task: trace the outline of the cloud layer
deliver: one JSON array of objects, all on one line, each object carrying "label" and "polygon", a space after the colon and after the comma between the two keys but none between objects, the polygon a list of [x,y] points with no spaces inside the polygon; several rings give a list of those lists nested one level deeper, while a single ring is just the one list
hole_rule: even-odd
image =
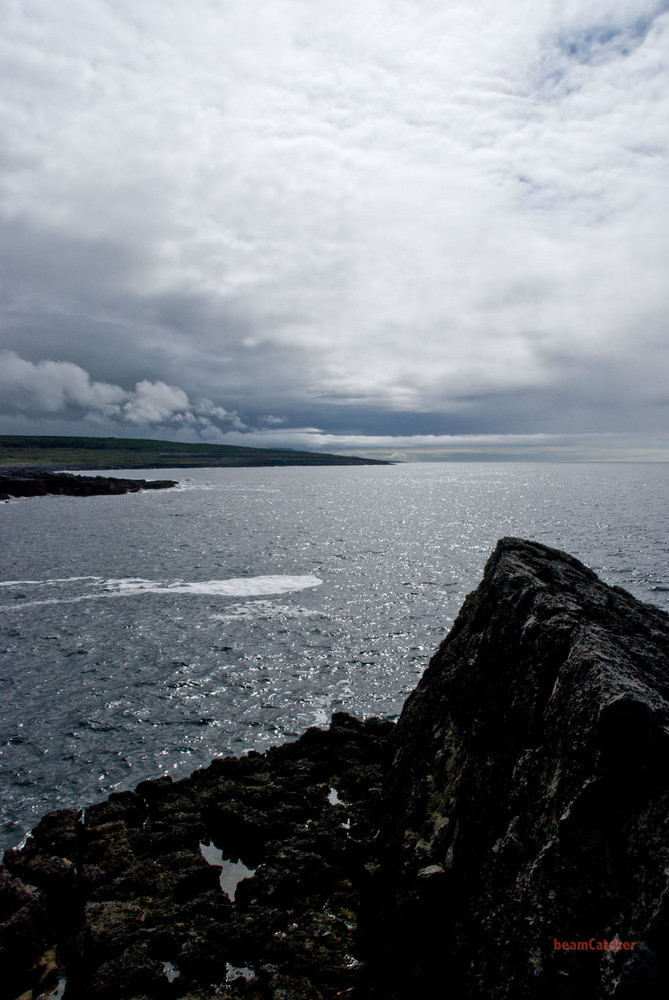
[{"label": "cloud layer", "polygon": [[36,364],[26,361],[13,352],[0,352],[0,397],[5,414],[29,414],[36,418],[56,416],[74,421],[86,420],[93,424],[102,422],[134,425],[138,427],[160,427],[173,430],[183,427],[191,428],[200,437],[214,438],[221,436],[221,425],[243,430],[245,426],[234,411],[227,411],[206,398],[193,403],[182,389],[157,381],[142,380],[130,391],[106,382],[93,381],[81,367],[70,362],[43,361]]},{"label": "cloud layer", "polygon": [[63,417],[95,433],[94,423],[207,437],[268,426],[315,427],[337,438],[418,435],[657,432],[667,421],[667,267],[669,256],[667,151],[669,4],[652,0],[523,1],[436,4],[430,0],[371,0],[362,6],[278,0],[263,6],[169,0],[90,5],[82,0],[11,0],[0,52],[6,80],[0,91],[0,237],[9,249],[0,292],[0,341],[8,351],[2,406],[8,430]]}]

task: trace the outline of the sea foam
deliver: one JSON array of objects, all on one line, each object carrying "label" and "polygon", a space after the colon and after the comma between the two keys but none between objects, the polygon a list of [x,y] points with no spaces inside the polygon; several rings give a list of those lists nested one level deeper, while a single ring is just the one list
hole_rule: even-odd
[{"label": "sea foam", "polygon": [[321,585],[323,581],[318,577],[311,575],[299,576],[279,575],[188,582],[184,581],[176,581],[169,583],[139,579],[108,580],[102,585],[107,593],[116,593],[122,596],[143,593],[171,593],[201,595],[236,596],[253,596],[294,592]]},{"label": "sea foam", "polygon": [[168,582],[136,578],[104,579],[94,576],[74,578],[37,581],[10,581],[14,585],[20,583],[24,585],[41,586],[76,581],[93,581],[89,592],[73,596],[16,602],[3,607],[9,610],[16,610],[37,605],[68,603],[110,597],[125,597],[143,594],[184,594],[198,596],[249,597],[290,593],[319,586],[324,582],[314,575],[269,575],[262,576],[196,581],[179,580]]}]

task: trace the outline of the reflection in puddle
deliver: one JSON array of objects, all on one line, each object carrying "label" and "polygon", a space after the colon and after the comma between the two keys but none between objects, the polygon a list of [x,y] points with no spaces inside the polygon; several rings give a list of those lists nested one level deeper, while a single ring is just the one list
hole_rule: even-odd
[{"label": "reflection in puddle", "polygon": [[335,806],[344,805],[344,804],[339,797],[336,788],[330,787],[328,796],[328,800],[331,805]]},{"label": "reflection in puddle", "polygon": [[205,844],[201,842],[199,845],[201,854],[207,862],[209,864],[216,867],[222,867],[223,861],[222,851],[209,842],[210,843]]},{"label": "reflection in puddle", "polygon": [[241,977],[247,980],[253,979],[256,975],[255,970],[249,967],[236,967],[227,962],[226,967],[226,982],[231,982],[235,979]]},{"label": "reflection in puddle", "polygon": [[163,967],[164,973],[169,982],[172,982],[177,979],[180,975],[180,971],[170,962],[166,961],[162,963]]},{"label": "reflection in puddle", "polygon": [[[348,804],[339,797],[337,790],[334,786],[330,786],[328,794],[328,801],[331,806],[346,808]],[[342,828],[347,831],[350,830],[351,822],[349,818],[341,823]]]},{"label": "reflection in puddle", "polygon": [[250,869],[240,861],[233,862],[223,858],[222,850],[210,843],[200,843],[200,852],[208,864],[221,869],[219,881],[223,891],[231,901],[234,901],[237,886],[241,881],[254,875],[256,869]]}]

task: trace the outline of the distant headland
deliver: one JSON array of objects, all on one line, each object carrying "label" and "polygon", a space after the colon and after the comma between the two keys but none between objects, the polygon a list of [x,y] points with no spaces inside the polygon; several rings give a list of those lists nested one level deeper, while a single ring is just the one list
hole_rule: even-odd
[{"label": "distant headland", "polygon": [[258,448],[202,443],[196,444],[144,439],[50,436],[30,436],[0,435],[0,468],[63,469],[116,469],[224,467],[389,465],[394,463],[374,459],[285,449]]}]

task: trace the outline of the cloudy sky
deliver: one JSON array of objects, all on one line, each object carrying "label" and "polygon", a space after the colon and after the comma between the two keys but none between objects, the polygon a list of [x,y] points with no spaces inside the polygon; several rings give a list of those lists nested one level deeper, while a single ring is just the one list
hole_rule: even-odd
[{"label": "cloudy sky", "polygon": [[317,0],[4,0],[0,38],[0,220],[3,261],[0,298],[0,432],[111,435],[276,445],[414,457],[464,456],[669,458],[669,0]]}]

